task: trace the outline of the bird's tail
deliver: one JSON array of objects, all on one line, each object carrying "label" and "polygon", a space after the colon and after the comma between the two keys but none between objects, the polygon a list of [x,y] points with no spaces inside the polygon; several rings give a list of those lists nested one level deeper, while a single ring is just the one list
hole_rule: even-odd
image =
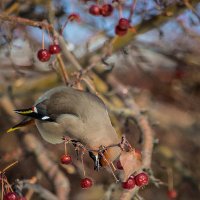
[{"label": "bird's tail", "polygon": [[5,132],[9,133],[12,132],[20,128],[34,123],[34,119],[27,117],[24,119],[19,123],[12,127]]}]

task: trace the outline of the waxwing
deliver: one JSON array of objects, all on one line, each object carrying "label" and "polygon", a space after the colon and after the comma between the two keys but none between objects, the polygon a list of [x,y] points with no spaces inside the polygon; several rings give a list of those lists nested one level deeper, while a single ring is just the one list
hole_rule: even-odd
[{"label": "waxwing", "polygon": [[[85,145],[90,149],[97,150],[102,147],[104,147],[120,143],[120,139],[112,125],[107,111],[105,106],[103,102],[100,98],[95,95],[88,92],[78,90],[71,87],[64,86],[60,86],[52,89],[43,94],[35,103],[32,108],[19,110],[15,110],[16,113],[26,116],[27,118],[17,125],[8,130],[8,133],[28,123],[31,119],[35,119],[35,123],[43,139],[48,142],[53,144],[62,143],[63,141],[63,136],[71,137],[74,141],[78,141]],[[111,162],[115,160],[120,154],[120,150],[119,146],[114,146],[114,147],[107,149],[103,157]],[[94,167],[97,171],[100,166],[105,166],[109,163],[105,163],[105,159],[102,159],[102,155],[93,152],[89,152],[90,157],[94,160]]]}]

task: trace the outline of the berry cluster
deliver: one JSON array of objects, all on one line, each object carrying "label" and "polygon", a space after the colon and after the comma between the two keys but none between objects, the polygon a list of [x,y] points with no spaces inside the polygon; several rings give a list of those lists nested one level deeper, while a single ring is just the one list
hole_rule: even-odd
[{"label": "berry cluster", "polygon": [[97,16],[102,15],[100,16],[106,17],[110,16],[113,12],[113,6],[110,4],[104,4],[101,6],[94,4],[95,5],[91,5],[89,9],[89,13],[92,15]]},{"label": "berry cluster", "polygon": [[0,178],[1,190],[2,194],[0,195],[4,198],[1,200],[26,200],[26,198],[17,194],[18,193],[14,192],[11,186],[8,181],[6,176],[5,173],[8,169],[12,167],[19,162],[17,161],[14,162],[5,168],[1,171],[0,172]]},{"label": "berry cluster", "polygon": [[[122,2],[121,2],[118,0],[113,0],[112,3],[106,3],[100,4],[100,2],[96,3],[97,4],[90,5],[88,12],[92,15],[95,16],[100,16],[107,17],[111,16],[113,12],[115,7],[112,5],[117,4],[119,9],[119,13],[120,19],[119,19],[117,24],[115,27],[115,34],[119,36],[123,36],[129,31],[127,30],[131,28],[130,21],[131,16],[130,14],[129,19],[123,18],[122,15]],[[45,49],[44,47],[38,51],[37,55],[38,59],[42,62],[46,62],[50,60],[52,54],[56,54],[60,53],[61,50],[58,44],[53,44],[49,46],[49,49]],[[66,22],[64,24],[61,29],[60,34],[62,35],[64,29],[68,23],[69,22],[79,22],[82,20],[81,19],[80,15],[74,12],[72,12],[67,18]],[[43,41],[44,43],[44,38]]]},{"label": "berry cluster", "polygon": [[0,174],[1,187],[3,188],[2,193],[3,191],[2,197],[3,195],[3,199],[1,200],[26,200],[26,198],[22,196],[19,196],[16,192],[15,193],[12,189],[8,181],[6,176],[4,175],[6,174]]},{"label": "berry cluster", "polygon": [[126,182],[122,182],[122,187],[125,189],[132,189],[136,186],[135,185],[139,187],[141,187],[147,185],[149,181],[148,175],[147,174],[142,172],[143,173],[140,173],[135,176],[131,175],[133,176],[130,176]]},{"label": "berry cluster", "polygon": [[[66,142],[65,145],[65,154],[63,154],[60,158],[60,162],[63,164],[67,165],[72,163],[72,158],[68,153],[67,155],[66,146]],[[90,188],[91,186],[92,188],[93,182],[90,178],[86,178],[86,177],[82,179],[81,178],[80,184],[81,188],[86,189]]]},{"label": "berry cluster", "polygon": [[[89,11],[90,14],[96,16],[100,16],[100,15],[104,17],[106,17],[110,16],[113,12],[114,8],[113,8],[112,4],[105,4],[101,5],[101,6],[97,4],[94,4],[90,6]],[[130,25],[130,21],[128,19],[124,18],[121,17],[118,22],[118,23],[115,28],[115,31],[116,35],[121,36],[125,35],[130,27],[131,27]]]},{"label": "berry cluster", "polygon": [[37,54],[38,59],[42,62],[46,62],[49,61],[49,60],[51,56],[51,55],[60,53],[61,50],[59,45],[57,44],[52,44],[50,45],[48,50],[44,48],[40,49]]}]

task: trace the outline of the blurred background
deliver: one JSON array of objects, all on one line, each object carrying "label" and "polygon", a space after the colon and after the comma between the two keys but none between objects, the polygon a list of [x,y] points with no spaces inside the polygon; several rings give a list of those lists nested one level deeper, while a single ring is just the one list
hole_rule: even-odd
[{"label": "blurred background", "polygon": [[[110,103],[116,107],[122,106],[116,95],[116,89],[114,85],[109,83],[110,77],[114,78],[123,85],[130,93],[143,114],[146,115],[154,133],[154,147],[151,166],[155,178],[160,180],[157,182],[152,182],[139,192],[139,196],[135,196],[134,199],[160,200],[169,199],[168,193],[169,169],[174,173],[170,175],[174,183],[174,188],[178,194],[176,199],[185,200],[200,200],[200,133],[200,114],[200,18],[200,5],[199,0],[123,0],[119,1],[55,0],[1,0],[0,21],[0,147],[0,170],[17,160],[20,162],[5,173],[11,185],[16,179],[32,181],[59,198],[59,184],[66,186],[67,199],[80,200],[119,199],[120,187],[115,181],[111,173],[103,168],[100,172],[94,172],[91,159],[85,158],[85,166],[87,175],[95,181],[95,185],[89,190],[83,190],[78,186],[82,176],[81,161],[75,159],[74,149],[69,144],[69,151],[74,157],[72,165],[64,166],[60,164],[60,157],[64,152],[64,144],[52,145],[47,143],[42,139],[34,125],[21,129],[7,135],[5,131],[23,119],[12,111],[16,109],[31,107],[37,98],[45,91],[63,83],[58,66],[60,63],[56,56],[52,56],[49,62],[40,62],[37,57],[37,53],[42,45],[42,36],[44,32],[44,43],[47,48],[52,42],[52,37],[49,32],[38,27],[30,26],[25,23],[18,23],[12,20],[7,20],[4,16],[16,16],[36,21],[43,21],[52,24],[56,31],[62,30],[63,24],[68,20],[67,25],[63,30],[64,45],[67,49],[76,59],[83,68],[99,63],[92,69],[93,73],[89,75],[97,92],[106,98]],[[112,122],[119,134],[126,133],[131,144],[136,148],[142,151],[141,140],[141,133],[136,123],[132,122],[127,125],[123,117],[117,116],[110,112]],[[114,11],[110,17],[94,16],[88,12],[91,5],[96,4],[101,5],[107,3],[112,4]],[[130,19],[131,27],[125,36],[121,37],[115,34],[115,28],[120,17]],[[32,188],[26,187],[23,193],[29,199],[45,199],[41,194]],[[75,71],[74,63],[61,53],[64,65],[69,74]],[[75,20],[69,21],[68,16],[73,13],[80,15],[80,23]],[[163,184],[157,186],[159,181]],[[90,88],[84,86],[86,90]]]}]

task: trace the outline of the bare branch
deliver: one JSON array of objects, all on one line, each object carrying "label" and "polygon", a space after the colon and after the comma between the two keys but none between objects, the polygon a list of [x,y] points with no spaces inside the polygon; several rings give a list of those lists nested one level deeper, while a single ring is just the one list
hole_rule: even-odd
[{"label": "bare branch", "polygon": [[58,200],[58,198],[53,194],[46,189],[41,186],[41,185],[29,183],[31,182],[28,180],[16,180],[14,184],[15,188],[19,189],[21,191],[25,190],[23,189],[28,189],[33,191],[38,194],[41,198],[48,200]]}]

